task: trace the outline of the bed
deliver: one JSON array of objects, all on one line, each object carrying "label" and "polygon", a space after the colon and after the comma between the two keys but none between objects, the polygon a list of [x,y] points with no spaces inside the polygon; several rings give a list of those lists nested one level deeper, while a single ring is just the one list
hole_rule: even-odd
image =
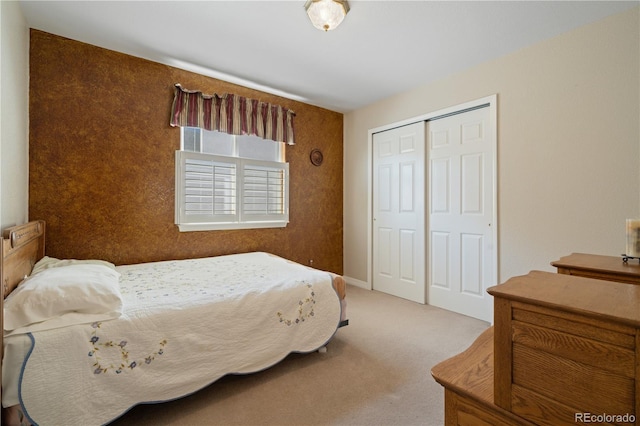
[{"label": "bed", "polygon": [[277,363],[293,352],[305,353],[323,349],[339,328],[347,324],[344,280],[338,275],[304,266],[268,253],[258,252],[213,257],[116,266],[101,260],[54,259],[44,255],[45,223],[35,221],[5,230],[2,243],[2,277],[4,290],[2,390],[3,418],[13,423],[48,425],[86,425],[110,423],[137,404],[161,402],[186,396],[229,374],[247,374],[263,370]]}]

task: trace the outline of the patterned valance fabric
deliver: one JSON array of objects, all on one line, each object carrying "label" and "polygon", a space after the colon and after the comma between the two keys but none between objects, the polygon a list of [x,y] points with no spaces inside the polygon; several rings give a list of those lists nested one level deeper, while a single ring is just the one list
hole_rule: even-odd
[{"label": "patterned valance fabric", "polygon": [[231,94],[214,95],[206,95],[199,91],[192,91],[183,89],[180,84],[175,84],[175,94],[171,114],[171,126],[196,127],[237,135],[247,134],[294,145],[294,131],[293,120],[295,113],[287,108]]}]

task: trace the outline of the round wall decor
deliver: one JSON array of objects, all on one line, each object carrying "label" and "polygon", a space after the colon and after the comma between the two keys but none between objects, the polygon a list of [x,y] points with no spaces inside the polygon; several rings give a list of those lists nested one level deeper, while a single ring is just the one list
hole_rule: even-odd
[{"label": "round wall decor", "polygon": [[323,156],[322,152],[318,149],[313,149],[310,154],[310,160],[312,164],[316,166],[320,166],[322,164],[323,160]]}]

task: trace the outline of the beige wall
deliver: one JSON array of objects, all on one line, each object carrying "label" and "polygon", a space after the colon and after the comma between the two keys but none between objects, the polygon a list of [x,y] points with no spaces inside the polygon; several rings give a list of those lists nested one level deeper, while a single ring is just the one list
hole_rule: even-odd
[{"label": "beige wall", "polygon": [[28,213],[28,95],[29,73],[29,32],[17,1],[0,1],[0,128],[0,228],[26,222]]},{"label": "beige wall", "polygon": [[634,8],[447,78],[355,111],[345,115],[344,172],[344,274],[353,284],[367,284],[368,206],[368,130],[494,94],[498,94],[498,158],[499,282],[535,269],[552,270],[549,262],[572,252],[590,252],[617,256],[624,252],[624,218],[640,216],[640,39],[639,8]]}]

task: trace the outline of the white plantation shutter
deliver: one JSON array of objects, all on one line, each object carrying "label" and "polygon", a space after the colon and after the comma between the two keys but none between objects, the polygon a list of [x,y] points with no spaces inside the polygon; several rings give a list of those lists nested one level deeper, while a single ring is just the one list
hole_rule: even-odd
[{"label": "white plantation shutter", "polygon": [[180,186],[183,190],[183,205],[180,219],[180,223],[195,223],[215,221],[223,221],[230,222],[237,221],[236,194],[236,163],[216,160],[212,156],[195,153],[183,153],[181,160],[183,164],[183,179]]},{"label": "white plantation shutter", "polygon": [[243,165],[241,213],[245,220],[286,220],[287,207],[285,196],[287,192],[287,183],[286,178],[287,170],[284,164],[256,161],[245,160]]},{"label": "white plantation shutter", "polygon": [[273,227],[284,227],[288,222],[288,163],[254,160],[183,151],[176,151],[176,221],[182,231],[191,230],[212,229],[210,225],[215,223],[215,229],[227,229]]}]

